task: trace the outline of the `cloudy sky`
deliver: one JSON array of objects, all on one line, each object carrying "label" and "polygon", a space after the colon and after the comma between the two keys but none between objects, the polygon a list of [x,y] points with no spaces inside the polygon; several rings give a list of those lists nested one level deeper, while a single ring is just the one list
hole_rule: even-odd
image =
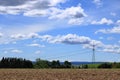
[{"label": "cloudy sky", "polygon": [[120,5],[120,0],[0,0],[0,58],[5,57],[20,57],[32,60],[34,60],[37,58],[45,59],[50,60],[58,60],[62,61],[66,60],[73,61],[91,61],[92,59],[92,49],[94,45],[95,47],[96,61],[120,61],[120,10],[119,3]]}]

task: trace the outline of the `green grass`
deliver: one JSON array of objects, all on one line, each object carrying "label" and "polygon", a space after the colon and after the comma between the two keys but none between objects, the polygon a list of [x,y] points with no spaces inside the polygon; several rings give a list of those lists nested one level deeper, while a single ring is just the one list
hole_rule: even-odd
[{"label": "green grass", "polygon": [[97,67],[101,64],[88,64],[88,68],[99,68]]}]

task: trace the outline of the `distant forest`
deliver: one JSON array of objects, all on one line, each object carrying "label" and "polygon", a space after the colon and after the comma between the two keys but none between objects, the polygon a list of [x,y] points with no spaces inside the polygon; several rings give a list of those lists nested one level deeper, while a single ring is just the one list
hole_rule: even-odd
[{"label": "distant forest", "polygon": [[0,68],[35,68],[39,69],[48,68],[52,69],[53,68],[73,68],[71,69],[75,68],[84,69],[95,68],[99,68],[97,69],[102,68],[120,68],[120,63],[115,63],[117,62],[111,63],[107,63],[109,62],[104,63],[100,63],[98,64],[94,63],[88,64],[82,64],[78,66],[79,65],[72,65],[72,63],[68,61],[65,61],[61,63],[59,60],[47,61],[49,60],[43,60],[39,58],[35,60],[37,61],[33,62],[32,61],[21,58],[5,58],[3,57],[0,61]]},{"label": "distant forest", "polygon": [[33,63],[29,60],[24,59],[20,58],[4,58],[4,56],[0,62],[0,68],[33,68]]},{"label": "distant forest", "polygon": [[55,60],[51,62],[46,60],[36,59],[35,63],[34,61],[33,63],[32,61],[21,58],[5,58],[3,57],[0,62],[0,68],[71,68],[71,66],[72,66],[70,62],[66,61],[62,64],[61,64],[59,60],[55,61]]}]

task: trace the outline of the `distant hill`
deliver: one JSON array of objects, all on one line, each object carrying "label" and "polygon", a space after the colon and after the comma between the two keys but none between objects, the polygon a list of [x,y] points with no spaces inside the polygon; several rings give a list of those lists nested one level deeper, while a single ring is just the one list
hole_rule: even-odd
[{"label": "distant hill", "polygon": [[[83,62],[75,61],[70,63],[72,63],[72,65],[76,65],[89,64],[93,64],[93,62]],[[94,62],[94,64],[100,64],[105,62]]]},{"label": "distant hill", "polygon": [[[93,62],[85,62],[76,61],[72,61],[71,64],[73,65],[77,65],[88,64],[92,64]],[[99,64],[104,63],[106,62],[94,62],[94,65],[95,64]],[[33,61],[33,64],[35,64],[35,61]],[[62,64],[65,62],[60,62]]]}]

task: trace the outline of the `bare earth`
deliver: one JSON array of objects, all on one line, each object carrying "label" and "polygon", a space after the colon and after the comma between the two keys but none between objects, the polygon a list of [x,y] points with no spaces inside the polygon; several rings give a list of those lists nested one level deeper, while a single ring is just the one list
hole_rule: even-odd
[{"label": "bare earth", "polygon": [[0,80],[120,80],[120,70],[118,69],[0,69]]}]

